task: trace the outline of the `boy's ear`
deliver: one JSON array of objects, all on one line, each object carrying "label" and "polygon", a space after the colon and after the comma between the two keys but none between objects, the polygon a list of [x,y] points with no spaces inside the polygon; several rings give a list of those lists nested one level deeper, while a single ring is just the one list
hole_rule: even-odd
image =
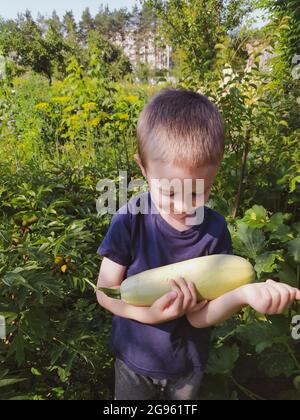
[{"label": "boy's ear", "polygon": [[135,162],[137,163],[141,170],[144,177],[146,177],[146,172],[144,167],[141,161],[139,154],[135,154],[134,157]]}]

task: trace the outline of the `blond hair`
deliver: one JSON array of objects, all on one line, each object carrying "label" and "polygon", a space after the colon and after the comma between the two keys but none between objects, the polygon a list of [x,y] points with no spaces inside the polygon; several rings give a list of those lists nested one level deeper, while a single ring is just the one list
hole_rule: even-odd
[{"label": "blond hair", "polygon": [[153,97],[140,114],[137,127],[138,150],[142,163],[146,169],[148,159],[159,160],[183,167],[193,169],[205,164],[220,164],[224,151],[224,126],[223,121],[215,105],[206,97],[198,93],[182,89],[165,88]]}]

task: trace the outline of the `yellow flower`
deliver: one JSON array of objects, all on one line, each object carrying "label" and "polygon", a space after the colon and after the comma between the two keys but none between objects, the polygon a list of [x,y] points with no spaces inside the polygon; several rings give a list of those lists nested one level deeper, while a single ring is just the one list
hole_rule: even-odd
[{"label": "yellow flower", "polygon": [[126,113],[116,113],[116,117],[120,119],[121,120],[129,120],[129,115]]},{"label": "yellow flower", "polygon": [[67,124],[74,129],[78,129],[80,126],[80,119],[79,115],[75,114],[76,115],[71,115],[67,120]]},{"label": "yellow flower", "polygon": [[67,269],[68,271],[68,267],[65,263],[65,265],[61,266],[61,271],[64,273],[66,273]]},{"label": "yellow flower", "polygon": [[97,103],[93,102],[89,102],[82,105],[82,107],[83,107],[85,111],[89,111],[93,110],[97,107]]},{"label": "yellow flower", "polygon": [[108,118],[111,116],[106,112],[102,112],[98,115],[102,118]]},{"label": "yellow flower", "polygon": [[130,95],[124,98],[124,99],[129,102],[132,103],[132,104],[137,102],[139,98],[137,96],[133,95]]},{"label": "yellow flower", "polygon": [[96,127],[99,123],[101,119],[99,118],[101,117],[97,117],[93,119],[90,121],[91,126]]},{"label": "yellow flower", "polygon": [[52,96],[51,101],[56,103],[63,104],[68,102],[72,99],[68,96],[55,96],[57,97],[53,97]]},{"label": "yellow flower", "polygon": [[60,265],[64,264],[64,258],[60,256],[56,256],[58,257],[55,257],[54,263],[57,265],[62,266]]},{"label": "yellow flower", "polygon": [[40,110],[44,110],[48,108],[49,108],[49,103],[45,102],[40,102],[42,103],[39,103],[35,105],[35,109]]},{"label": "yellow flower", "polygon": [[69,106],[63,109],[65,110],[62,110],[66,113],[68,113],[74,110],[75,108],[75,106],[71,105]]},{"label": "yellow flower", "polygon": [[69,120],[71,122],[77,122],[79,119],[79,115],[76,114],[71,116],[70,115]]}]

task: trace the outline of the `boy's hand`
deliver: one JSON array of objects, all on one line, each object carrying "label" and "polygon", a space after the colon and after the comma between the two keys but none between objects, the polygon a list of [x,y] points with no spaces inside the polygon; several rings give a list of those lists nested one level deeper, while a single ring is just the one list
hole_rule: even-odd
[{"label": "boy's hand", "polygon": [[172,291],[164,295],[153,303],[149,310],[154,319],[158,320],[162,322],[172,320],[180,317],[187,313],[200,309],[206,305],[208,301],[203,301],[197,304],[197,296],[195,287],[193,283],[186,283],[185,279],[181,277],[179,279],[170,281]]},{"label": "boy's hand", "polygon": [[272,280],[268,280],[264,283],[256,283],[247,285],[240,288],[241,297],[243,304],[248,304],[257,311],[263,314],[267,314],[271,315],[280,314],[286,310],[295,300],[300,300],[300,290],[283,283],[278,283]]}]

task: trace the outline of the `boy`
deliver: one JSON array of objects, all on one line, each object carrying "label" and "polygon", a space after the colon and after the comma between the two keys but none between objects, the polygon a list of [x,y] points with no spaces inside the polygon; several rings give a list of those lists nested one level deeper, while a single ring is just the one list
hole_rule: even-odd
[{"label": "boy", "polygon": [[[98,287],[118,287],[124,278],[149,269],[205,255],[232,253],[231,241],[224,217],[203,205],[208,199],[213,182],[222,160],[224,149],[224,126],[218,110],[205,96],[188,91],[167,88],[163,90],[154,97],[141,113],[137,128],[138,152],[135,159],[150,187],[150,191],[132,199],[113,216],[111,225],[98,251],[104,257],[99,274]],[[172,291],[160,298],[150,307],[136,307],[108,297],[101,292],[97,293],[99,304],[114,314],[112,330],[112,347],[116,357],[115,368],[115,400],[142,400],[157,399],[160,391],[162,398],[170,400],[188,400],[197,398],[209,352],[211,327],[227,319],[246,305],[250,305],[259,312],[270,314],[280,313],[296,299],[300,299],[300,291],[291,287],[271,281],[242,287],[213,301],[197,303],[196,292],[193,284],[187,284],[183,278],[170,280]],[[192,190],[183,192],[178,199],[177,192],[153,180],[191,180]],[[189,221],[196,208],[202,208],[204,213],[203,222],[190,226]],[[133,203],[140,205],[148,204],[148,213],[132,214]],[[197,179],[204,179],[204,192],[197,189]]]}]

